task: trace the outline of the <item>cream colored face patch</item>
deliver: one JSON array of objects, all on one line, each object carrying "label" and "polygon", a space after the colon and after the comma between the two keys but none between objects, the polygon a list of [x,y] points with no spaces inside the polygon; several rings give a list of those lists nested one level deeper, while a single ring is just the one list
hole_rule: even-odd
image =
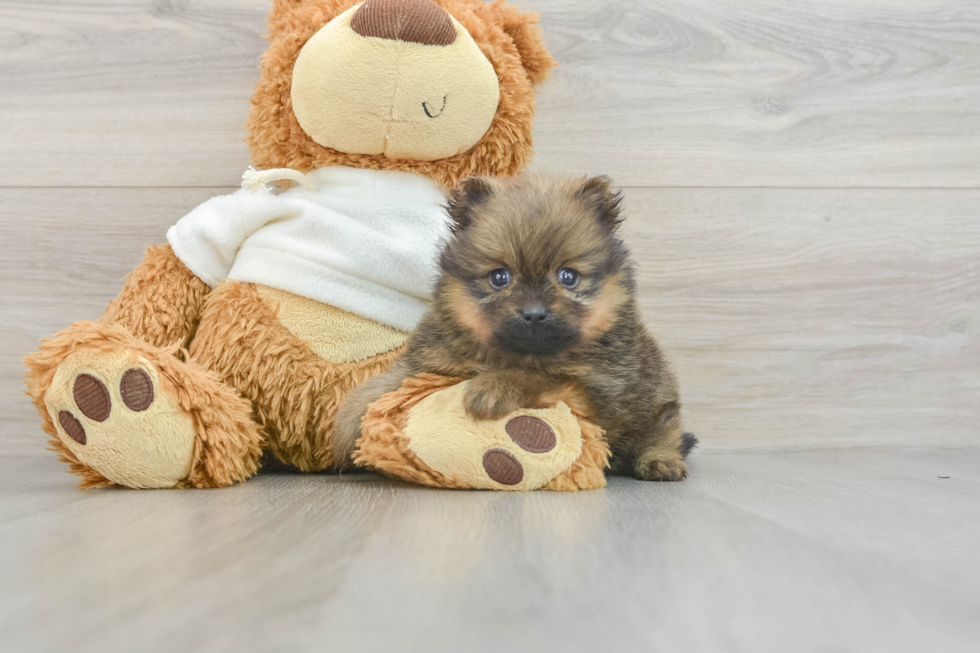
[{"label": "cream colored face patch", "polygon": [[409,439],[409,448],[431,469],[476,489],[515,490],[534,490],[540,488],[570,467],[582,454],[582,432],[578,421],[565,403],[559,403],[550,409],[522,409],[500,420],[477,421],[467,417],[462,403],[469,382],[463,382],[430,395],[411,408],[403,434]]},{"label": "cream colored face patch", "polygon": [[339,15],[318,31],[303,47],[294,66],[291,91],[292,107],[302,129],[320,145],[351,154],[383,155],[388,158],[428,161],[449,157],[467,150],[481,139],[491,125],[500,98],[496,72],[467,31],[450,16],[458,37],[449,45],[429,45],[357,34],[349,25],[360,4]]}]

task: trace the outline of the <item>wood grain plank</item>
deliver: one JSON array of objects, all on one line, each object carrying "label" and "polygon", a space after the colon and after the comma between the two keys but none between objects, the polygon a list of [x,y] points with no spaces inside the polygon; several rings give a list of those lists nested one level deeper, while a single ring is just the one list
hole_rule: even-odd
[{"label": "wood grain plank", "polygon": [[[623,232],[638,264],[641,305],[648,323],[676,363],[690,425],[708,448],[783,448],[893,445],[912,446],[980,446],[980,205],[980,191],[893,190],[631,189],[626,194],[628,217]],[[225,189],[0,189],[0,410],[11,427],[0,448],[5,453],[38,453],[41,446],[37,418],[21,391],[21,359],[36,343],[76,319],[94,319],[118,290],[121,278],[139,261],[144,245],[163,241],[166,228],[197,203]]]},{"label": "wood grain plank", "polygon": [[977,187],[980,178],[980,54],[980,7],[970,2],[927,0],[752,0],[739,2],[646,0],[604,2],[550,0],[537,5],[560,68],[553,84],[541,94],[537,166],[546,170],[608,172],[625,184],[638,186]]},{"label": "wood grain plank", "polygon": [[692,476],[683,483],[663,484],[614,479],[607,490],[575,494],[451,492],[410,486],[372,475],[348,476],[266,475],[234,488],[205,491],[76,491],[53,459],[0,457],[0,631],[11,650],[131,651],[390,650],[464,651],[617,650],[776,651],[807,650],[972,651],[979,635],[980,571],[975,564],[980,493],[980,451],[892,452],[878,451],[770,454],[696,453]]},{"label": "wood grain plank", "polygon": [[32,0],[0,3],[0,21],[5,26],[0,46],[0,82],[6,91],[0,96],[0,184],[10,186],[193,186],[236,185],[249,163],[243,128],[261,53],[265,49],[264,22],[270,3],[266,0],[209,0],[194,3],[184,0],[108,1]]},{"label": "wood grain plank", "polygon": [[166,229],[189,210],[214,195],[234,191],[230,188],[196,188],[188,189],[0,189],[0,413],[17,426],[0,441],[0,453],[42,453],[46,438],[38,426],[38,416],[24,393],[22,357],[36,348],[39,339],[49,337],[75,320],[96,319],[122,287],[122,280],[141,260],[147,245],[166,242]]},{"label": "wood grain plank", "polygon": [[660,337],[676,363],[691,427],[710,444],[767,447],[790,440],[797,446],[862,446],[879,444],[980,446],[980,196],[974,191],[859,190],[841,191],[738,189],[630,189],[626,195],[628,214],[624,234],[638,264],[641,304],[652,331]]},{"label": "wood grain plank", "polygon": [[[521,5],[541,13],[547,41],[562,66],[540,92],[536,142],[538,170],[607,173],[629,186],[978,187],[980,168],[980,7],[960,0],[748,0],[740,2],[641,0],[528,0]],[[261,51],[267,0],[204,0],[196,2],[109,0],[40,0],[0,3],[0,86],[0,186],[234,186],[248,161],[242,129]]]}]

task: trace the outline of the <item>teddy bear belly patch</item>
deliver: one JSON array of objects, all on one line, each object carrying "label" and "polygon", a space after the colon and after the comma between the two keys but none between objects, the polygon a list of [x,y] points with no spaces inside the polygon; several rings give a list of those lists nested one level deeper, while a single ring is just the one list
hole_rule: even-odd
[{"label": "teddy bear belly patch", "polygon": [[332,306],[288,292],[257,284],[256,288],[260,296],[278,308],[277,318],[281,325],[298,338],[304,341],[317,356],[331,363],[347,363],[359,361],[394,350],[405,344],[409,334]]}]

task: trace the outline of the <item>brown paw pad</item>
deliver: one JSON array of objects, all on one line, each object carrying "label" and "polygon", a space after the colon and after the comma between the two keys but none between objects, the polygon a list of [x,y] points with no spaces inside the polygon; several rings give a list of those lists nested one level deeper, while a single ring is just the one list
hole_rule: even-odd
[{"label": "brown paw pad", "polygon": [[530,453],[545,453],[552,450],[556,446],[557,438],[553,429],[543,420],[539,418],[525,415],[514,418],[506,424],[505,429],[512,441],[524,450]]},{"label": "brown paw pad", "polygon": [[131,368],[124,373],[120,382],[120,392],[124,403],[131,411],[140,412],[147,410],[152,404],[154,397],[154,389],[152,381],[148,373],[141,368]]},{"label": "brown paw pad", "polygon": [[62,410],[59,414],[59,422],[63,429],[70,437],[81,445],[85,445],[87,441],[86,433],[81,423],[70,412]]},{"label": "brown paw pad", "polygon": [[483,458],[483,466],[489,477],[493,480],[504,485],[515,485],[523,481],[524,473],[522,465],[512,454],[502,449],[495,448],[486,452]]},{"label": "brown paw pad", "polygon": [[85,417],[97,422],[103,422],[109,417],[111,410],[110,394],[104,383],[90,374],[80,374],[76,379],[73,386],[73,396],[76,404]]}]

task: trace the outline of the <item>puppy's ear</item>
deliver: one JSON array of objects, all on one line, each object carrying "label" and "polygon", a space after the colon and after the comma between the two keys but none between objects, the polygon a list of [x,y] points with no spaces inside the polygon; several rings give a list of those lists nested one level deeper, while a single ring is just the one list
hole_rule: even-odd
[{"label": "puppy's ear", "polygon": [[585,179],[575,192],[575,197],[589,206],[596,214],[601,224],[614,231],[622,223],[621,211],[622,195],[620,191],[612,188],[612,182],[607,176],[598,176]]},{"label": "puppy's ear", "polygon": [[454,232],[459,232],[469,227],[473,220],[473,208],[487,201],[493,192],[491,185],[486,179],[471,177],[461,181],[451,193],[448,201],[447,210],[453,222],[452,228]]}]

